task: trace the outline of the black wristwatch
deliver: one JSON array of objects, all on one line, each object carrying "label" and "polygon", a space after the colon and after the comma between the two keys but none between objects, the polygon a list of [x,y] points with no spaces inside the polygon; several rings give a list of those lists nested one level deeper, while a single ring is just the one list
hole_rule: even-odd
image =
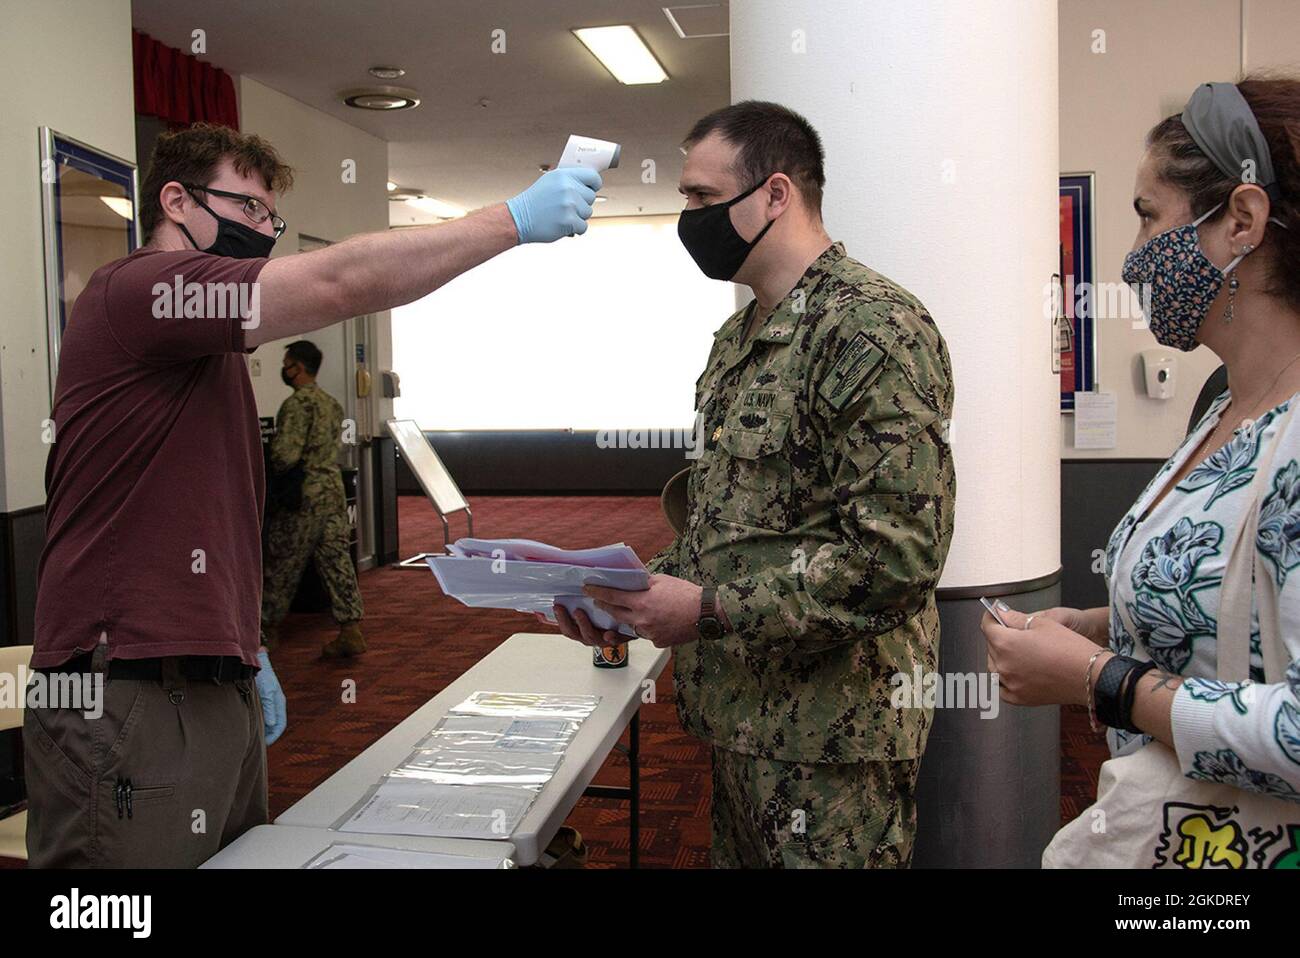
[{"label": "black wristwatch", "polygon": [[717,614],[716,599],[716,588],[708,586],[702,588],[700,613],[697,623],[697,631],[701,639],[710,640],[721,638],[725,631],[722,622]]}]

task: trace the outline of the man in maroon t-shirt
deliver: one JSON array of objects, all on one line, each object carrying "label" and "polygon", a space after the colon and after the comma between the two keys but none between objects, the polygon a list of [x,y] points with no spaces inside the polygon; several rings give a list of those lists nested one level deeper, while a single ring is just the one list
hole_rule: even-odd
[{"label": "man in maroon t-shirt", "polygon": [[24,727],[29,859],[33,866],[195,866],[267,816],[266,748],[285,726],[284,698],[259,640],[261,573],[260,525],[265,489],[256,410],[244,354],[265,343],[413,301],[512,246],[584,233],[601,177],[591,170],[552,170],[511,200],[434,227],[359,235],[318,251],[267,259],[285,224],[274,209],[293,176],[267,141],[226,128],[201,125],[160,137],[140,196],[144,248],[95,272],[77,301],[63,336],[54,405],[55,440],[47,464],[47,542],[40,561],[33,668],[49,677],[75,674],[103,693],[87,711],[28,701]]}]

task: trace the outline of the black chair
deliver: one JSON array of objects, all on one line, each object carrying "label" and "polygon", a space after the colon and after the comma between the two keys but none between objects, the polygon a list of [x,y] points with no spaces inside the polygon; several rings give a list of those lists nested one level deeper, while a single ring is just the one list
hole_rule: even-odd
[{"label": "black chair", "polygon": [[1226,366],[1221,364],[1209,377],[1202,388],[1194,405],[1187,427],[1187,434],[1191,433],[1214,401],[1228,386],[1228,376]]}]

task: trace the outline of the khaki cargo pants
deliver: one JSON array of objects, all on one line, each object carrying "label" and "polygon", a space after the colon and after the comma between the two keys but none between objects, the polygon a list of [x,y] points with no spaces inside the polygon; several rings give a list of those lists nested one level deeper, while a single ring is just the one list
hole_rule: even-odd
[{"label": "khaki cargo pants", "polygon": [[[81,708],[26,708],[23,735],[28,808],[27,843],[30,867],[155,868],[193,868],[247,830],[267,821],[266,755],[261,707],[252,679],[221,684],[185,678],[166,668],[163,681],[116,679],[102,683],[102,716],[89,719]],[[102,674],[102,650],[95,655],[93,667]],[[131,782],[129,802],[124,783]]]},{"label": "khaki cargo pants", "polygon": [[910,865],[916,822],[915,786],[920,764],[917,760],[839,764],[818,764],[774,761],[715,747],[712,751],[713,776],[711,865],[715,868],[896,868]]}]

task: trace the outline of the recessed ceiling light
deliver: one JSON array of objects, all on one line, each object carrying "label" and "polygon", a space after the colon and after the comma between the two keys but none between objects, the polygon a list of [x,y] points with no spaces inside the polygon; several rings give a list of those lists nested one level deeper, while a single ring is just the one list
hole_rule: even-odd
[{"label": "recessed ceiling light", "polygon": [[372,87],[346,90],[339,93],[340,99],[348,106],[359,109],[379,111],[389,111],[410,109],[419,105],[420,99],[417,91],[406,88],[387,86]]},{"label": "recessed ceiling light", "polygon": [[396,184],[391,181],[387,181],[386,185],[387,191],[391,192],[397,189]]},{"label": "recessed ceiling light", "polygon": [[599,27],[576,28],[571,31],[619,82],[629,85],[659,83],[669,77],[634,28],[628,24]]},{"label": "recessed ceiling light", "polygon": [[100,196],[99,198],[108,208],[121,217],[129,221],[134,219],[134,210],[133,205],[130,199],[124,197],[110,196]]},{"label": "recessed ceiling light", "polygon": [[390,66],[377,66],[369,68],[368,73],[378,79],[389,80],[397,79],[405,75],[406,71],[402,68]]}]

